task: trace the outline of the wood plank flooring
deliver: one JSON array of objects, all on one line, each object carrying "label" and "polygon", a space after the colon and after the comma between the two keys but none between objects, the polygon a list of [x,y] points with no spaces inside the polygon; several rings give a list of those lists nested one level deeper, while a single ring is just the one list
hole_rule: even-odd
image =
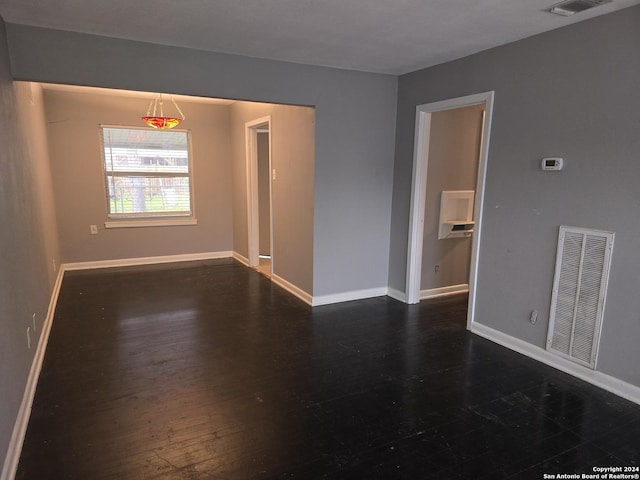
[{"label": "wood plank flooring", "polygon": [[311,308],[280,289],[260,274],[229,259],[203,262],[66,273],[16,478],[24,480],[71,479],[243,479],[542,479],[544,473],[591,473],[595,466],[638,466],[640,457],[640,407],[465,331],[466,297],[456,296],[409,306],[386,297]]}]

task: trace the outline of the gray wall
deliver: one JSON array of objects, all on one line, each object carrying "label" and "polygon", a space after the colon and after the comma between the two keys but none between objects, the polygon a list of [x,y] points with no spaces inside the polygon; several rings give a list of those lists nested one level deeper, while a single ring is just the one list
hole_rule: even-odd
[{"label": "gray wall", "polygon": [[276,180],[272,180],[273,272],[304,291],[311,294],[313,290],[314,194],[314,140],[315,112],[313,108],[248,102],[236,102],[231,107],[231,129],[234,183],[234,251],[248,257],[246,156],[245,145],[245,123],[269,115],[271,116],[271,155],[272,167],[277,173]]},{"label": "gray wall", "polygon": [[[637,342],[640,337],[640,273],[640,223],[635,221],[640,209],[638,182],[640,175],[640,97],[639,93],[640,63],[640,7],[633,7],[448,63],[400,77],[389,280],[390,286],[404,290],[411,170],[416,105],[486,91],[495,90],[494,118],[491,132],[478,279],[476,321],[543,348],[545,343],[559,225],[569,225],[615,231],[616,235],[598,366],[599,370],[640,387],[640,351]],[[567,165],[562,172],[541,172],[540,159],[546,156],[563,156]],[[532,309],[540,311],[539,322],[532,326],[527,320]]]},{"label": "gray wall", "polygon": [[[270,215],[270,182],[271,174],[269,166],[269,133],[265,132],[257,134],[257,152],[258,174],[259,215],[259,253],[262,255],[271,255],[271,240]],[[311,148],[311,155],[313,155],[313,148]]]},{"label": "gray wall", "polygon": [[25,26],[8,25],[8,35],[14,76],[19,79],[165,92],[311,106],[316,106],[316,133],[314,179],[313,294],[320,295],[387,286],[397,82],[396,77],[212,53]]},{"label": "gray wall", "polygon": [[[468,283],[470,267],[472,238],[468,237],[438,240],[441,191],[446,190],[475,190],[476,185],[482,122],[482,114],[483,106],[468,107],[433,113],[431,119],[431,139],[429,147],[424,226],[421,280],[421,290],[425,290]],[[439,265],[439,272],[435,272],[435,265]]]},{"label": "gray wall", "polygon": [[[26,85],[12,86],[5,36],[4,24],[0,18],[0,226],[0,329],[0,464],[4,461],[35,351],[46,315],[55,277],[54,265],[60,265],[55,220],[41,95],[37,89],[32,91]],[[27,349],[26,327],[32,326],[32,316],[36,313],[36,332],[32,334],[31,350]]]},{"label": "gray wall", "polygon": [[[180,226],[104,229],[107,218],[106,196],[101,154],[99,125],[144,126],[140,118],[147,110],[149,99],[62,91],[45,90],[45,101],[62,257],[65,263],[209,252],[231,251],[233,246],[232,225],[229,106],[184,102],[180,106],[187,117],[180,127],[191,131],[193,175],[194,211],[199,224],[192,226]],[[90,224],[98,225],[99,235],[91,235],[89,229]]]}]

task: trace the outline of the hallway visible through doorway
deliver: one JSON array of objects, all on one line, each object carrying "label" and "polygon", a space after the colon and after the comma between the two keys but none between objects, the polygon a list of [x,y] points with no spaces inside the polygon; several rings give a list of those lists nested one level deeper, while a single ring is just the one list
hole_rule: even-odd
[{"label": "hallway visible through doorway", "polygon": [[255,267],[254,268],[259,272],[269,278],[271,277],[271,258],[270,256],[266,256],[260,255],[259,258],[259,265]]},{"label": "hallway visible through doorway", "polygon": [[248,191],[248,213],[249,251],[249,265],[270,279],[273,271],[273,237],[272,228],[273,224],[272,213],[273,206],[272,199],[272,178],[270,117],[265,117],[246,123]]}]

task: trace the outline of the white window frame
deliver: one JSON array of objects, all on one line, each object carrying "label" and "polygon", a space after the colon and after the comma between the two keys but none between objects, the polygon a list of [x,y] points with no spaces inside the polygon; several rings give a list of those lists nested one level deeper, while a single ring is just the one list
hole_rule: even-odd
[{"label": "white window frame", "polygon": [[[116,214],[110,212],[108,177],[110,173],[106,168],[104,133],[105,128],[128,130],[138,130],[151,131],[155,129],[143,127],[123,125],[99,124],[100,160],[102,164],[104,193],[106,217],[105,228],[155,227],[164,226],[197,225],[197,220],[195,216],[195,201],[193,155],[191,131],[186,129],[171,129],[175,132],[184,132],[187,136],[188,166],[188,172],[186,176],[189,180],[190,212],[180,213],[181,212],[138,213]],[[170,177],[175,175],[152,172],[130,172],[131,175],[140,174],[145,176]]]}]

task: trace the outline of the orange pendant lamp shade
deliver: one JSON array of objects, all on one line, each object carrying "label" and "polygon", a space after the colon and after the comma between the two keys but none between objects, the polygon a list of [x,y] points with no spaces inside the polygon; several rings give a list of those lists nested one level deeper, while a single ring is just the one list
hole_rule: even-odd
[{"label": "orange pendant lamp shade", "polygon": [[158,129],[170,129],[175,127],[182,122],[181,118],[168,117],[160,116],[145,116],[141,119],[149,126]]},{"label": "orange pendant lamp shade", "polygon": [[180,117],[170,116],[165,116],[163,110],[163,101],[162,94],[159,94],[151,100],[146,116],[141,117],[144,122],[150,127],[158,129],[170,129],[175,127],[181,123],[185,118],[183,113],[178,106],[173,98],[170,98],[177,111],[180,115]]}]

